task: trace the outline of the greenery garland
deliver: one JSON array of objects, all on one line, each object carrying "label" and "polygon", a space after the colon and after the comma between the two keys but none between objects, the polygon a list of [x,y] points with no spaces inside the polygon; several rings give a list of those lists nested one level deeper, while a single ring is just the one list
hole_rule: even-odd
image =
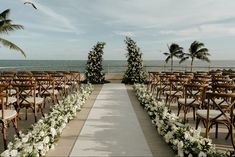
[{"label": "greenery garland", "polygon": [[157,127],[158,132],[173,149],[173,150],[177,152],[177,156],[182,157],[186,156],[191,157],[224,157],[228,156],[227,154],[220,152],[215,149],[215,145],[213,145],[211,139],[202,137],[200,134],[200,127],[196,130],[187,124],[184,124],[182,120],[173,113],[170,113],[169,109],[165,105],[163,102],[157,102],[151,93],[147,89],[146,85],[136,84],[135,83],[134,88],[137,97],[140,103],[148,113],[151,119],[153,124]]},{"label": "greenery garland", "polygon": [[38,122],[33,125],[31,130],[24,134],[20,131],[20,137],[15,136],[14,141],[8,144],[8,149],[3,152],[1,156],[5,157],[14,156],[20,156],[24,157],[33,156],[45,156],[49,150],[54,148],[54,144],[60,136],[67,123],[75,117],[77,112],[81,110],[81,108],[84,104],[88,97],[91,93],[94,87],[90,84],[82,84],[75,93],[68,96],[57,104],[52,106],[50,113],[41,118]]}]

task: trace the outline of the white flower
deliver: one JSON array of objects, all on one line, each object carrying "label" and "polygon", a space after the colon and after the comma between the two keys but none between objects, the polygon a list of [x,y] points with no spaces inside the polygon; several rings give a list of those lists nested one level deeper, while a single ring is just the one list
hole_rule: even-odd
[{"label": "white flower", "polygon": [[193,157],[193,155],[191,154],[189,154],[188,157]]},{"label": "white flower", "polygon": [[28,136],[26,136],[22,138],[22,142],[25,143],[28,141]]},{"label": "white flower", "polygon": [[10,155],[14,157],[17,156],[18,151],[16,150],[11,150],[10,153]]},{"label": "white flower", "polygon": [[37,150],[42,150],[43,148],[43,144],[44,143],[40,142],[35,145],[35,146]]},{"label": "white flower", "polygon": [[201,151],[200,152],[198,156],[199,157],[207,157],[206,153]]},{"label": "white flower", "polygon": [[48,142],[49,144],[50,139],[47,135],[43,140],[43,143],[47,144]]},{"label": "white flower", "polygon": [[55,129],[54,128],[50,128],[50,131],[53,138],[57,133]]},{"label": "white flower", "polygon": [[15,144],[15,148],[17,148],[21,147],[22,143],[21,142],[17,140]]},{"label": "white flower", "polygon": [[25,152],[31,153],[33,149],[34,148],[30,145],[28,145],[24,148]]},{"label": "white flower", "polygon": [[10,153],[9,150],[5,150],[1,155],[1,156],[6,157],[10,157]]}]

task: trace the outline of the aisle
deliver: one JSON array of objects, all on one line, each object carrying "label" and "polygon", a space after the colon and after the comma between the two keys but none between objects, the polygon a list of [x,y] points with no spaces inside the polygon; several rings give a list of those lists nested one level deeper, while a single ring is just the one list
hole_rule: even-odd
[{"label": "aisle", "polygon": [[151,152],[148,146],[145,138],[136,116],[132,107],[125,85],[121,84],[105,84],[97,98],[85,124],[75,144],[70,156],[152,156]]}]

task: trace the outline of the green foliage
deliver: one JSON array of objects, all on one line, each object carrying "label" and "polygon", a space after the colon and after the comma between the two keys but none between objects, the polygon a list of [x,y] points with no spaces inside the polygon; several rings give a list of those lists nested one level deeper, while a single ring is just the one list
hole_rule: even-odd
[{"label": "green foliage", "polygon": [[[6,10],[1,13],[0,14],[0,34],[8,34],[13,31],[21,29],[25,28],[22,25],[12,24],[12,20],[11,20],[8,18],[10,13],[10,9],[8,9]],[[26,55],[24,51],[16,45],[8,40],[4,39],[5,38],[0,37],[0,43],[4,46],[9,48],[10,49],[11,49],[21,52],[22,56],[23,54],[25,58],[26,56]]]},{"label": "green foliage", "polygon": [[95,84],[101,84],[105,83],[105,73],[103,72],[102,61],[103,60],[102,56],[104,52],[103,53],[103,49],[105,44],[104,42],[98,42],[92,49],[88,55],[88,59],[87,61],[85,74],[86,78],[86,81]]},{"label": "green foliage", "polygon": [[130,37],[126,37],[125,42],[127,46],[127,52],[128,50],[127,56],[128,60],[127,58],[128,65],[127,69],[122,80],[122,83],[130,84],[137,83],[145,83],[147,80],[147,76],[145,71],[144,70],[142,56],[142,52],[141,54],[140,49],[136,44]]}]

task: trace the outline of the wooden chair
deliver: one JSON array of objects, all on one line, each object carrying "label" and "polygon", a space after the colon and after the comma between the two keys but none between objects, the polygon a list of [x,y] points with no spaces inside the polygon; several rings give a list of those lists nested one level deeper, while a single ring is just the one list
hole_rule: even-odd
[{"label": "wooden chair", "polygon": [[170,84],[170,90],[165,92],[166,96],[166,100],[165,102],[168,107],[170,107],[170,103],[174,100],[177,101],[179,98],[183,97],[184,93],[184,85],[190,80],[187,78],[178,78],[174,79],[171,79],[169,80]]},{"label": "wooden chair", "polygon": [[28,79],[30,78],[24,79],[20,78],[22,79],[14,79],[13,82],[13,87],[17,88],[17,101],[18,107],[17,112],[19,113],[21,108],[25,108],[26,109],[25,116],[26,121],[27,119],[27,112],[28,108],[32,109],[32,110],[34,114],[35,122],[37,121],[37,113],[40,109],[40,111],[43,117],[44,116],[43,112],[43,108],[44,104],[45,103],[44,98],[38,96],[37,98],[36,94],[39,92],[35,89],[37,89],[37,85],[34,79]]},{"label": "wooden chair", "polygon": [[48,76],[49,77],[41,77],[41,78],[39,77],[35,78],[36,82],[37,82],[38,90],[38,95],[44,98],[45,101],[46,98],[50,98],[54,104],[57,102],[58,102],[58,97],[59,91],[55,89],[54,80]]},{"label": "wooden chair", "polygon": [[206,93],[207,101],[204,102],[207,104],[205,109],[199,110],[197,112],[197,117],[196,128],[197,128],[201,120],[207,128],[207,126],[208,123],[208,126],[206,134],[206,137],[212,125],[216,125],[216,133],[215,135],[217,139],[218,133],[218,124],[223,124],[227,126],[229,130],[228,116],[231,118],[231,117],[235,117],[227,114],[234,111],[230,111],[231,107],[235,104],[233,104],[235,93],[235,85],[227,84],[216,84],[218,85],[213,85],[212,88],[215,89],[211,92],[208,92]]},{"label": "wooden chair", "polygon": [[207,84],[197,84],[189,83],[184,85],[184,97],[178,99],[178,116],[180,113],[180,111],[183,106],[184,116],[184,121],[186,121],[186,116],[190,109],[191,107],[193,110],[193,119],[195,120],[196,109],[199,109],[203,107],[204,100],[205,98],[205,94],[207,86]]},{"label": "wooden chair", "polygon": [[160,100],[162,97],[163,96],[165,96],[165,92],[170,90],[170,79],[174,79],[175,77],[175,75],[171,73],[167,73],[169,74],[163,74],[159,76],[160,84],[157,88],[156,98]]},{"label": "wooden chair", "polygon": [[61,73],[56,73],[58,72],[51,74],[50,73],[50,77],[54,80],[54,88],[60,92],[63,96],[65,96],[69,93],[67,91],[68,87],[66,83],[67,83],[67,81],[65,75]]},{"label": "wooden chair", "polygon": [[73,86],[76,86],[80,84],[80,78],[81,80],[80,72],[78,71],[70,71],[71,75],[71,78]]},{"label": "wooden chair", "polygon": [[8,85],[5,85],[1,84],[0,87],[0,102],[1,106],[0,117],[0,123],[2,124],[1,128],[3,136],[4,149],[7,149],[7,130],[9,121],[11,121],[13,124],[13,128],[14,126],[17,135],[19,135],[18,128],[18,115],[16,111],[17,110],[5,109],[5,101],[3,100],[9,100],[7,99],[8,95],[7,90]]},{"label": "wooden chair", "polygon": [[160,73],[158,72],[148,72],[149,76],[148,74],[149,79],[148,77],[149,82],[148,80],[149,83],[148,86],[149,91],[153,93],[154,93],[154,92],[160,84],[160,80],[159,77]]}]

